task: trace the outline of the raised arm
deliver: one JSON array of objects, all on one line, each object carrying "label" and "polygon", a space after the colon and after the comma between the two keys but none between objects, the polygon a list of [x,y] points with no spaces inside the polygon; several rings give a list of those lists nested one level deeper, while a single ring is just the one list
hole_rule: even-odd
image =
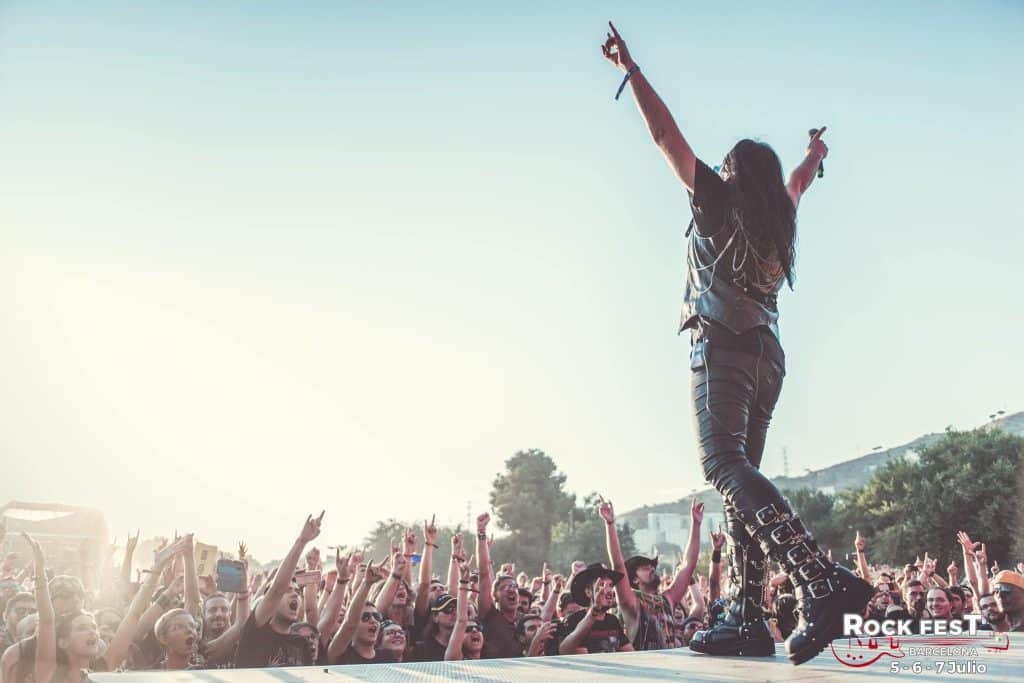
[{"label": "raised arm", "polygon": [[672,170],[687,189],[693,192],[696,163],[696,158],[690,146],[679,129],[671,113],[633,60],[624,41],[614,26],[609,22],[611,30],[602,48],[605,58],[626,74],[637,106],[645,121],[651,137],[662,153]]},{"label": "raised arm", "polygon": [[819,166],[828,153],[828,149],[821,137],[827,129],[823,126],[812,135],[803,160],[791,174],[787,186],[787,190],[793,202],[794,206],[798,206],[802,194],[807,191],[816,176]]},{"label": "raised arm", "polygon": [[673,605],[678,604],[685,594],[695,571],[700,550],[700,530],[705,506],[694,497],[691,501],[691,529],[683,563],[674,578],[672,583],[664,593]]},{"label": "raised arm", "polygon": [[138,529],[134,537],[129,534],[126,544],[123,560],[121,566],[119,579],[122,587],[128,586],[131,582],[131,576],[133,559],[133,555],[138,543],[140,532]]},{"label": "raised arm", "polygon": [[712,542],[712,551],[710,559],[709,576],[708,580],[709,586],[709,600],[712,602],[720,597],[721,587],[721,551],[726,541],[726,537],[719,524],[717,535],[713,530],[710,534]]},{"label": "raised arm", "polygon": [[963,561],[965,574],[975,595],[981,595],[979,580],[975,565],[975,551],[981,543],[973,542],[965,531],[958,531],[957,539],[962,548]]},{"label": "raised arm", "polygon": [[606,526],[606,542],[611,568],[615,571],[620,572],[622,576],[615,586],[617,599],[623,615],[627,633],[633,633],[638,623],[639,611],[638,600],[630,585],[618,536],[613,505],[611,501],[607,501],[599,495],[598,511]]},{"label": "raised arm", "polygon": [[45,569],[45,557],[40,544],[25,532],[21,534],[31,548],[33,555],[33,567],[35,582],[35,595],[37,611],[37,641],[34,668],[34,680],[43,683],[48,683],[57,667],[56,650],[55,616],[48,585]]},{"label": "raised arm", "polygon": [[264,597],[256,607],[254,618],[257,626],[261,627],[269,622],[287,591],[292,579],[299,559],[305,546],[319,535],[324,512],[322,511],[319,517],[315,518],[308,516],[300,534],[278,568],[271,585]]},{"label": "raised arm", "polygon": [[467,563],[467,557],[464,542],[464,535],[460,533],[452,535],[451,542],[451,552],[448,575],[447,586],[447,591],[449,595],[455,595],[458,590],[458,584],[460,572],[460,565]]},{"label": "raised arm", "polygon": [[873,582],[866,556],[866,544],[865,540],[857,530],[854,542],[856,553],[858,570],[860,570],[862,579],[869,583]]},{"label": "raised arm", "polygon": [[241,590],[236,596],[236,612],[234,620],[230,627],[221,635],[207,643],[205,654],[219,660],[224,660],[229,656],[232,648],[237,644],[240,639],[242,629],[250,614],[248,567],[244,543],[240,543],[239,552],[239,558],[243,564]]},{"label": "raised arm", "polygon": [[185,537],[157,552],[152,569],[140,587],[103,656],[109,671],[116,671],[121,665],[128,653],[131,645],[137,634],[140,620],[143,614],[149,608],[162,569],[167,566],[176,555],[191,551],[191,545]]},{"label": "raised arm", "polygon": [[202,600],[199,588],[199,580],[195,561],[194,536],[191,532],[184,536],[186,546],[183,552],[184,568],[184,591],[184,609],[201,623],[202,619]]},{"label": "raised arm", "polygon": [[337,632],[330,642],[327,655],[329,663],[336,662],[349,648],[357,630],[362,617],[363,609],[366,604],[370,589],[374,584],[384,579],[386,572],[379,566],[374,568],[372,560],[369,560],[365,569],[365,574],[350,602],[343,621]]},{"label": "raised arm", "polygon": [[564,586],[565,578],[560,574],[554,576],[553,582],[554,582],[553,588],[544,602],[541,612],[541,618],[542,622],[550,622],[555,615],[559,598]]},{"label": "raised arm", "polygon": [[391,571],[382,589],[376,598],[375,605],[380,612],[386,615],[392,606],[398,588],[404,579],[406,569],[408,565],[408,560],[400,548],[392,556]]},{"label": "raised arm", "polygon": [[484,619],[494,608],[493,595],[491,587],[493,580],[493,571],[491,563],[489,543],[487,537],[487,526],[490,520],[489,513],[484,512],[477,517],[477,536],[476,551],[479,568],[479,589],[478,606],[479,618]]},{"label": "raised arm", "polygon": [[987,553],[986,546],[983,542],[975,553],[975,561],[977,562],[976,571],[978,577],[979,591],[976,595],[980,595],[991,592],[989,576],[989,569],[987,559]]},{"label": "raised arm", "polygon": [[444,661],[457,661],[463,659],[462,646],[468,622],[469,590],[469,579],[470,567],[468,562],[463,561],[457,565],[457,617],[450,636],[444,657]]},{"label": "raised arm", "polygon": [[320,613],[318,628],[321,634],[326,633],[332,623],[336,622],[340,614],[346,588],[351,579],[354,572],[353,554],[350,553],[344,557],[340,556],[340,546],[336,551],[336,569],[337,575],[329,597]]},{"label": "raised arm", "polygon": [[419,582],[416,592],[415,603],[415,615],[421,619],[427,616],[429,605],[429,588],[432,576],[433,551],[437,548],[436,538],[437,540],[436,515],[432,515],[430,522],[424,521],[424,545],[420,563]]}]

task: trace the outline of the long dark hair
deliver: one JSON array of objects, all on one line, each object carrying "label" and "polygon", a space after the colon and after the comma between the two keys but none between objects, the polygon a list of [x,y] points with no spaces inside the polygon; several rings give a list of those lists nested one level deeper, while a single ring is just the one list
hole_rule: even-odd
[{"label": "long dark hair", "polygon": [[783,275],[789,286],[793,288],[793,268],[795,257],[795,232],[796,211],[786,187],[779,158],[769,145],[744,138],[736,143],[723,162],[723,168],[727,173],[726,181],[729,188],[732,215],[727,218],[742,230],[752,251],[744,262],[744,271],[753,286],[771,293]]}]

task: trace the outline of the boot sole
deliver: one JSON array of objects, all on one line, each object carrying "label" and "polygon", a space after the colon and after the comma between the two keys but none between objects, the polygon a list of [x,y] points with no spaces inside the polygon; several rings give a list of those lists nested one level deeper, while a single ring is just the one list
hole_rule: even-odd
[{"label": "boot sole", "polygon": [[702,644],[691,641],[689,646],[692,651],[713,656],[733,656],[760,657],[773,656],[776,654],[776,650],[774,641],[749,640],[730,647],[726,650],[718,650],[712,646],[707,648]]},{"label": "boot sole", "polygon": [[812,659],[822,652],[833,640],[841,635],[842,629],[843,614],[850,613],[862,613],[873,593],[872,587],[861,579],[852,585],[847,586],[846,596],[842,603],[841,608],[832,612],[825,638],[819,643],[815,641],[812,645],[795,652],[789,653],[788,659],[795,665],[799,665]]}]

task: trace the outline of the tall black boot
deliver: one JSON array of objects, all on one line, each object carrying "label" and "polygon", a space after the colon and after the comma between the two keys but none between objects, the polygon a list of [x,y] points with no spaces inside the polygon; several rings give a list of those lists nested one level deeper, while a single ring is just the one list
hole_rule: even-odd
[{"label": "tall black boot", "polygon": [[768,565],[761,549],[755,544],[744,546],[730,539],[729,556],[730,602],[725,613],[724,622],[709,629],[696,632],[688,647],[697,652],[713,655],[753,656],[771,656],[775,654],[775,642],[764,619],[763,605],[764,585]]},{"label": "tall black boot", "polygon": [[789,659],[795,664],[801,664],[816,656],[834,639],[841,635],[843,615],[847,613],[862,614],[873,593],[871,586],[846,569],[828,559],[801,522],[786,505],[773,504],[754,510],[737,510],[752,538],[759,543],[768,556],[781,563],[796,588],[798,623],[785,644]]}]

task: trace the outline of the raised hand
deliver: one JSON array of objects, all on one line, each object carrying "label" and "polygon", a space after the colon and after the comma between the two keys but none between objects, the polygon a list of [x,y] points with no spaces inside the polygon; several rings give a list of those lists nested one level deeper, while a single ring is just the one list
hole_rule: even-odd
[{"label": "raised hand", "polygon": [[692,521],[695,525],[699,525],[702,523],[704,511],[704,503],[698,501],[695,496],[691,501],[691,507],[690,512]]},{"label": "raised hand", "polygon": [[131,536],[130,533],[126,542],[126,554],[130,555],[133,554],[137,546],[140,536],[140,530],[137,530],[135,536]]},{"label": "raised hand", "polygon": [[240,541],[238,545],[238,557],[239,561],[246,562],[247,550],[246,545],[244,541]]},{"label": "raised hand", "polygon": [[615,520],[615,515],[613,505],[611,501],[606,501],[603,496],[599,496],[598,511],[602,519],[608,524],[613,524]]},{"label": "raised hand", "polygon": [[548,562],[544,562],[542,568],[542,573],[541,578],[543,584],[549,584],[552,578],[552,573],[547,563]]},{"label": "raised hand", "polygon": [[485,534],[490,520],[490,514],[485,512],[477,516],[477,534]]},{"label": "raised hand", "polygon": [[404,546],[404,552],[410,555],[415,553],[418,544],[418,540],[415,531],[411,528],[406,528],[403,538]]},{"label": "raised hand", "polygon": [[152,571],[159,571],[167,567],[169,562],[178,555],[186,550],[189,547],[188,538],[178,538],[175,542],[164,546],[155,552]]},{"label": "raised hand", "polygon": [[33,555],[34,571],[37,576],[45,576],[45,558],[43,550],[40,544],[26,532],[22,532],[22,536],[30,547]]},{"label": "raised hand", "polygon": [[392,559],[392,572],[399,575],[404,575],[409,560],[403,553],[399,552],[394,555]]},{"label": "raised hand", "polygon": [[964,551],[969,557],[975,555],[976,550],[980,547],[981,543],[979,542],[973,542],[967,532],[960,530],[957,535],[957,539]]},{"label": "raised hand", "polygon": [[817,156],[821,159],[827,158],[828,152],[828,148],[821,139],[827,128],[825,125],[818,129],[811,129],[810,134],[810,140],[807,149],[807,153]]},{"label": "raised hand", "polygon": [[724,545],[726,540],[726,536],[722,529],[721,524],[718,524],[718,534],[712,531],[709,531],[712,543],[712,549],[715,550],[720,551]]},{"label": "raised hand", "polygon": [[958,576],[959,572],[958,568],[955,562],[951,562],[947,569],[947,574],[952,578]]},{"label": "raised hand", "polygon": [[976,560],[983,568],[987,566],[987,554],[986,545],[983,543],[979,543],[979,548],[975,552],[975,556]]},{"label": "raised hand", "polygon": [[305,522],[299,538],[304,543],[309,543],[320,535],[321,525],[325,511],[322,511],[318,517],[314,518],[310,514]]},{"label": "raised hand", "polygon": [[306,555],[306,570],[318,570],[322,568],[321,561],[321,554],[318,547],[314,546]]},{"label": "raised hand", "polygon": [[365,581],[370,585],[383,581],[389,573],[382,563],[374,568],[372,560],[367,565],[365,571]]},{"label": "raised hand", "polygon": [[470,566],[468,562],[459,562],[458,567],[459,574],[459,578],[460,582],[468,582],[470,575]]},{"label": "raised hand", "polygon": [[553,589],[555,593],[561,593],[564,588],[566,584],[566,578],[560,574],[556,574],[553,579]]},{"label": "raised hand", "polygon": [[344,556],[341,555],[339,547],[336,551],[336,557],[335,564],[337,572],[337,577],[339,581],[350,581],[354,575],[357,562],[354,562],[354,553],[349,553]]},{"label": "raised hand", "polygon": [[453,535],[451,539],[451,556],[458,562],[465,562],[467,557],[464,545],[464,535],[460,533]]},{"label": "raised hand", "polygon": [[438,530],[435,523],[436,519],[436,515],[432,515],[431,520],[428,522],[424,519],[424,540],[425,544],[436,544]]},{"label": "raised hand", "polygon": [[854,546],[858,553],[864,552],[866,546],[864,538],[860,534],[858,529],[854,541]]},{"label": "raised hand", "polygon": [[609,25],[611,32],[606,34],[607,38],[605,42],[602,46],[602,53],[607,60],[622,71],[627,71],[635,65],[632,59],[624,41],[612,23],[609,20]]},{"label": "raised hand", "polygon": [[515,576],[515,567],[514,563],[503,563],[500,568],[500,574],[510,576]]}]

